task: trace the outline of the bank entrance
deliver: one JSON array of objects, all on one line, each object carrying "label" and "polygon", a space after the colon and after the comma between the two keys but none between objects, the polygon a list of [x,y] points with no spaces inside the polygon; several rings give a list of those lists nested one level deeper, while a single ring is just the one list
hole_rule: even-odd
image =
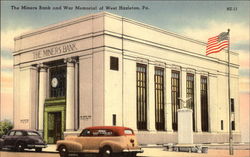
[{"label": "bank entrance", "polygon": [[54,98],[46,99],[45,104],[44,123],[44,138],[47,143],[51,144],[56,143],[57,140],[63,139],[63,133],[65,130],[65,121],[66,101],[65,97],[61,97],[63,98]]},{"label": "bank entrance", "polygon": [[47,142],[48,143],[56,143],[57,140],[63,139],[63,133],[65,130],[65,122],[66,100],[66,66],[62,59],[45,64],[48,66],[49,80],[49,90],[48,97],[45,101],[44,120],[44,138]]}]

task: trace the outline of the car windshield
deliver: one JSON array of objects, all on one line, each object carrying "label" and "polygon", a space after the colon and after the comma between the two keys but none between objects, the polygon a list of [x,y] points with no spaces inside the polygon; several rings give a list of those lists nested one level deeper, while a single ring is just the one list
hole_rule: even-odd
[{"label": "car windshield", "polygon": [[27,134],[29,136],[41,136],[36,132],[28,131]]}]

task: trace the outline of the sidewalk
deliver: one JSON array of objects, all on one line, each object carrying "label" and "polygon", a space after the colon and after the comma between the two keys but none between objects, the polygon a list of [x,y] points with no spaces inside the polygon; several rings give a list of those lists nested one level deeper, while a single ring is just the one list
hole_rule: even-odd
[{"label": "sidewalk", "polygon": [[[228,151],[229,145],[228,143],[219,144],[213,143],[215,144],[203,144],[203,146],[207,146],[208,147],[208,151],[213,150],[224,150]],[[141,147],[145,150],[143,151],[145,151],[142,156],[144,156],[144,154],[148,154],[147,152],[151,150],[155,150],[157,152],[166,152],[168,151],[163,151],[164,147],[161,145],[145,145]],[[250,150],[250,148],[249,143],[237,143],[239,144],[234,144],[234,147],[233,145],[234,150]],[[43,149],[43,152],[46,152],[57,153],[56,149],[56,145],[54,144],[48,144],[48,147]]]}]

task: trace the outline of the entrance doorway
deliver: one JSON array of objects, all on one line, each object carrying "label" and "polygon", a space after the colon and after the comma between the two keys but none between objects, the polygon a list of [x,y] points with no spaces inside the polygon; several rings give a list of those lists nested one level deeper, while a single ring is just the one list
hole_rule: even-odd
[{"label": "entrance doorway", "polygon": [[49,113],[48,114],[48,143],[56,143],[56,141],[62,139],[62,128],[61,121],[62,123],[61,117],[62,119],[61,112],[51,112]]},{"label": "entrance doorway", "polygon": [[58,98],[49,98],[45,100],[45,104],[44,121],[44,139],[46,142],[52,144],[57,142],[55,141],[62,139],[63,137],[63,133],[65,130],[65,113],[66,107],[65,105],[66,101],[65,97],[60,97]]}]

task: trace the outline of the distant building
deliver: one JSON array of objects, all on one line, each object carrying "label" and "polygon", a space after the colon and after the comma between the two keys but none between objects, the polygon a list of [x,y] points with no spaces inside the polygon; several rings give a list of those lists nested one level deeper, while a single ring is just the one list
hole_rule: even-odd
[{"label": "distant building", "polygon": [[[37,30],[23,34],[15,38],[14,65],[14,128],[31,128],[41,131],[47,142],[52,143],[66,135],[79,133],[81,129],[88,126],[107,125],[127,126],[135,130],[140,143],[144,144],[156,143],[156,144],[177,142],[177,110],[182,106],[180,99],[190,98],[186,105],[193,110],[193,117],[194,143],[228,142],[229,120],[227,57],[228,53],[224,50],[217,54],[205,55],[206,43],[189,38],[129,19],[112,14],[103,12],[89,15],[41,28]],[[232,125],[235,142],[240,141],[239,102],[239,68],[238,53],[230,52],[231,58],[231,101],[234,102],[232,108]]]}]

